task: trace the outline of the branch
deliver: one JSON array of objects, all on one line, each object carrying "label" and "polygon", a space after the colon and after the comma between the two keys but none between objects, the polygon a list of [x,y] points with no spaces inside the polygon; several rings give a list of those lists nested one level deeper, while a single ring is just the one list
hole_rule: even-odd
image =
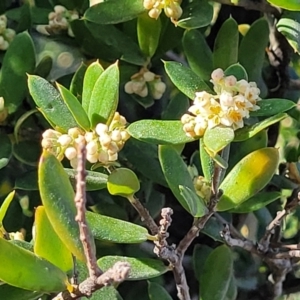
[{"label": "branch", "polygon": [[86,151],[85,142],[79,145],[77,152],[78,152],[78,163],[76,179],[77,180],[76,187],[75,203],[77,210],[77,214],[75,219],[78,223],[80,232],[80,239],[82,243],[87,262],[87,266],[89,273],[89,278],[95,278],[99,276],[103,273],[98,266],[96,257],[94,240],[92,239],[86,220],[86,207],[85,209],[86,201],[86,185],[85,181],[86,175],[85,165],[86,157]]}]

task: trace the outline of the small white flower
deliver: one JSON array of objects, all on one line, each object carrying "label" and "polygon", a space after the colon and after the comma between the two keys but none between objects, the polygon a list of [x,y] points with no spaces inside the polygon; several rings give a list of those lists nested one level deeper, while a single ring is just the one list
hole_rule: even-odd
[{"label": "small white flower", "polygon": [[218,82],[224,77],[224,73],[222,69],[221,68],[217,68],[219,69],[214,70],[211,75],[212,81],[214,82]]},{"label": "small white flower", "polygon": [[128,82],[124,85],[124,89],[127,94],[133,94],[134,92],[132,87],[133,83],[134,82],[130,81]]},{"label": "small white flower", "polygon": [[65,147],[69,145],[72,141],[72,139],[69,135],[65,134],[61,135],[58,139],[58,143],[60,143],[61,145],[61,146]]}]

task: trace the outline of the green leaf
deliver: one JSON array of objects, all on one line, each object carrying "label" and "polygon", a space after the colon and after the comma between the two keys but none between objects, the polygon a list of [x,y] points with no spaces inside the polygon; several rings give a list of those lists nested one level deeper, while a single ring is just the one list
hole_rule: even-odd
[{"label": "green leaf", "polygon": [[3,299],[16,300],[35,300],[42,296],[43,294],[44,293],[40,292],[26,290],[19,288],[6,284],[1,284],[0,287],[0,294]]},{"label": "green leaf", "polygon": [[42,78],[38,76],[32,75],[28,75],[28,84],[30,93],[39,109],[50,123],[51,125],[54,124],[60,131],[67,132],[69,128],[77,127],[78,125],[72,114],[63,100],[59,93],[49,82]]},{"label": "green leaf", "polygon": [[223,224],[221,224],[219,220],[218,221],[215,217],[211,217],[207,222],[205,225],[205,227],[200,232],[208,236],[215,241],[217,241],[222,243],[225,241],[221,238],[220,233],[224,228]]},{"label": "green leaf", "polygon": [[85,130],[88,131],[90,130],[90,123],[87,115],[77,98],[67,89],[63,86],[57,83],[57,87],[61,95],[61,96],[65,103],[75,120],[78,125]]},{"label": "green leaf", "polygon": [[201,79],[206,80],[210,80],[212,71],[214,70],[213,65],[213,57],[212,52],[205,39],[205,38],[201,32],[197,30],[186,30],[182,40],[184,52],[190,67],[191,67],[192,71],[196,73]]},{"label": "green leaf", "polygon": [[111,0],[107,1],[92,6],[86,11],[84,15],[84,19],[94,23],[101,24],[115,24],[125,22],[133,19],[137,17],[142,13],[146,11],[143,5],[143,2],[138,0],[123,0],[121,8],[120,10],[120,4],[119,0]]},{"label": "green leaf", "polygon": [[212,156],[214,156],[232,142],[234,138],[234,131],[232,128],[228,127],[220,127],[218,126],[211,129],[207,129],[204,134],[203,139],[204,146],[207,148],[208,152],[212,152]]},{"label": "green leaf", "polygon": [[239,40],[238,23],[231,17],[225,21],[218,32],[214,45],[213,58],[213,63],[214,69],[219,68],[224,70],[229,67],[229,66],[238,62],[238,46]]},{"label": "green leaf", "polygon": [[245,69],[241,64],[237,63],[228,67],[224,72],[225,76],[229,76],[231,75],[235,76],[237,80],[241,80],[243,79],[247,81],[248,81],[248,75]]},{"label": "green leaf", "polygon": [[0,76],[0,95],[4,98],[6,107],[8,107],[9,113],[15,112],[22,102],[25,97],[28,90],[27,87],[27,80],[26,73],[32,73],[35,68],[35,55],[34,46],[32,40],[30,36],[26,31],[17,35],[9,46],[8,50],[6,52],[3,60],[2,65]]},{"label": "green leaf", "polygon": [[[89,191],[94,191],[103,189],[107,187],[107,181],[108,175],[99,172],[91,171],[86,171],[86,190]],[[68,175],[70,180],[74,187],[75,187],[76,181],[76,177],[77,171],[73,169],[64,168],[65,171]]]},{"label": "green leaf", "polygon": [[201,217],[205,215],[208,211],[208,210],[203,199],[199,196],[194,191],[187,187],[180,185],[179,184],[179,189],[182,196],[185,200],[189,208],[189,210],[194,217]]},{"label": "green leaf", "polygon": [[[157,183],[163,186],[167,186],[166,181],[161,169],[158,158],[158,149],[157,145],[145,143],[140,141],[133,138],[130,138],[126,143],[120,154],[121,155],[123,154],[132,166],[132,170],[139,172],[144,176]],[[147,161],[147,164],[144,162]]]},{"label": "green leaf", "polygon": [[89,65],[85,73],[83,83],[82,102],[82,106],[86,113],[90,112],[89,111],[90,102],[93,91],[95,89],[96,83],[99,78],[104,71],[104,70],[99,61],[97,61]]},{"label": "green leaf", "polygon": [[277,23],[276,26],[279,32],[284,36],[285,36],[288,42],[291,46],[295,52],[300,53],[300,19],[299,12],[297,11],[283,11],[283,13],[281,17]]},{"label": "green leaf", "polygon": [[116,262],[128,262],[131,268],[127,280],[140,280],[147,279],[160,276],[171,269],[161,261],[157,259],[147,258],[138,258],[119,256],[105,256],[100,258],[97,262],[101,270],[105,271],[112,267]]},{"label": "green leaf", "polygon": [[11,191],[13,192],[10,192],[4,200],[0,207],[0,228],[1,228],[3,220],[5,216],[9,206],[14,197],[15,193],[15,191]]},{"label": "green leaf", "polygon": [[244,127],[236,131],[235,132],[235,136],[234,141],[242,141],[250,138],[262,130],[284,119],[288,116],[286,113],[280,113],[276,115],[266,119],[253,125]]},{"label": "green leaf", "polygon": [[148,282],[148,292],[150,300],[158,300],[156,299],[163,300],[171,300],[173,299],[169,294],[162,286],[157,283],[149,281]]},{"label": "green leaf", "polygon": [[255,211],[263,207],[265,207],[269,204],[278,199],[283,195],[279,192],[273,191],[275,192],[261,192],[254,196],[250,198],[241,204],[237,206],[230,210],[230,212],[235,213],[246,213],[250,212]]},{"label": "green leaf", "polygon": [[179,21],[175,23],[177,27],[178,26],[187,29],[194,29],[204,27],[210,24],[213,17],[213,7],[208,1],[202,0],[193,0],[188,2],[190,3],[185,7],[184,8],[183,13]]},{"label": "green leaf", "polygon": [[180,63],[174,62],[164,62],[165,68],[166,71],[171,80],[178,89],[191,99],[195,99],[195,93],[197,92],[204,91],[211,92],[211,90],[205,82],[199,77],[190,69],[184,66]]},{"label": "green leaf", "polygon": [[139,140],[149,143],[169,145],[183,144],[185,143],[194,141],[194,139],[186,135],[183,129],[183,124],[179,121],[172,121],[150,120],[141,120],[131,124],[127,129],[130,135]]},{"label": "green leaf", "polygon": [[46,213],[53,228],[57,234],[65,244],[70,251],[81,261],[85,261],[85,257],[82,244],[79,238],[79,228],[78,224],[75,220],[76,213],[77,213],[74,201],[75,194],[68,177],[60,163],[55,156],[44,150],[40,160],[38,173],[39,181],[39,188],[42,202],[45,208]]},{"label": "green leaf", "polygon": [[147,229],[129,222],[124,221],[94,213],[88,212],[87,211],[86,215],[88,223],[94,238],[96,239],[118,243],[141,243],[147,240],[149,236]]},{"label": "green leaf", "polygon": [[202,170],[203,174],[205,178],[208,182],[211,182],[213,176],[214,170],[214,162],[210,155],[209,155],[205,149],[205,146],[202,138],[199,139],[200,158]]},{"label": "green leaf", "polygon": [[117,63],[115,63],[107,68],[99,77],[96,82],[93,89],[92,93],[90,97],[88,115],[91,121],[93,129],[99,122],[109,124],[113,117],[116,110],[118,104],[119,90],[119,71]]},{"label": "green leaf", "polygon": [[161,22],[159,17],[156,21],[156,19],[150,18],[148,14],[146,13],[145,13],[141,15],[140,14],[137,20],[137,30],[138,40],[140,48],[145,56],[151,58],[155,53],[159,43],[160,34],[161,30]]},{"label": "green leaf", "polygon": [[200,279],[201,291],[201,300],[224,300],[228,290],[231,279],[233,275],[233,256],[231,251],[225,244],[213,250],[208,257],[205,263],[204,268],[202,275]]},{"label": "green leaf", "polygon": [[184,94],[179,92],[173,96],[171,96],[171,98],[165,110],[162,112],[161,117],[164,120],[179,120],[182,116],[187,111],[190,106],[190,102],[188,98]]},{"label": "green leaf", "polygon": [[204,244],[196,244],[193,250],[193,269],[197,280],[200,281],[201,276],[203,272],[203,267],[204,269],[205,262],[213,250],[212,248]]},{"label": "green leaf", "polygon": [[[83,88],[83,84],[85,75],[88,68],[88,67],[86,64],[82,63],[75,73],[72,79],[70,86],[70,90],[73,95],[75,95],[82,103]],[[86,109],[85,111],[87,112]]]},{"label": "green leaf", "polygon": [[262,69],[265,57],[265,50],[268,44],[269,40],[269,29],[267,21],[265,18],[261,18],[253,23],[242,40],[240,44],[239,53],[239,62],[246,70],[250,81],[254,81],[258,84],[261,79]]},{"label": "green leaf", "polygon": [[44,258],[65,272],[71,271],[73,268],[73,260],[72,255],[70,251],[58,236],[54,230],[46,214],[44,206],[38,206],[35,211],[35,230],[34,249],[34,253],[40,257]]},{"label": "green leaf", "polygon": [[295,0],[288,0],[290,1],[282,0],[266,0],[270,3],[275,6],[277,6],[287,10],[298,11],[300,10],[300,5],[299,1]]},{"label": "green leaf", "polygon": [[1,139],[0,148],[0,169],[4,168],[9,162],[12,155],[12,144],[10,139],[7,134],[0,133],[0,141]]},{"label": "green leaf", "polygon": [[219,187],[223,192],[223,193],[217,205],[217,211],[223,211],[235,207],[253,196],[266,186],[270,181],[277,169],[279,160],[279,154],[277,149],[268,147],[259,149],[249,154],[240,161],[227,175]]},{"label": "green leaf", "polygon": [[17,246],[2,238],[0,238],[0,257],[1,261],[0,276],[0,280],[11,285],[24,289],[34,291],[50,293],[53,292],[59,292],[65,290],[69,284],[66,274],[61,270],[49,262],[35,255],[31,252]]},{"label": "green leaf", "polygon": [[189,212],[193,215],[193,211],[190,210],[190,206],[186,199],[182,195],[180,188],[180,186],[184,186],[184,187],[188,188],[195,193],[196,193],[192,180],[186,165],[183,160],[175,149],[171,146],[163,145],[159,145],[159,158],[162,170],[165,176],[167,182],[174,195],[183,207]]},{"label": "green leaf", "polygon": [[13,155],[21,162],[27,165],[34,166],[38,165],[38,161],[41,151],[41,147],[40,142],[31,140],[23,140],[15,144],[13,144]]},{"label": "green leaf", "polygon": [[[80,42],[84,47],[86,51],[90,52],[94,57],[105,59],[105,61],[114,61],[118,59],[140,66],[145,65],[146,59],[142,53],[138,45],[135,40],[113,25],[105,25],[88,22],[82,23],[84,21],[76,21],[77,30],[80,35],[84,34],[84,39]],[[93,50],[88,48],[93,47]]]},{"label": "green leaf", "polygon": [[259,105],[260,109],[256,111],[250,112],[251,117],[252,116],[270,116],[287,111],[296,106],[296,104],[292,101],[285,99],[280,99],[275,98],[271,99],[264,99],[260,101],[257,102],[257,105]]},{"label": "green leaf", "polygon": [[108,176],[107,184],[107,188],[110,194],[113,195],[119,195],[125,197],[129,197],[133,195],[140,189],[140,185],[139,180],[134,172],[129,169],[125,168],[119,168],[115,170]]}]

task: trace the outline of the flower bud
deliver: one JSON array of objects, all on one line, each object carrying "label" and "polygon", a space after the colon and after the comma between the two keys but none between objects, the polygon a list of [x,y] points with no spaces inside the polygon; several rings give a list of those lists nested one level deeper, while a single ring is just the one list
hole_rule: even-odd
[{"label": "flower bud", "polygon": [[70,164],[73,169],[77,169],[78,163],[78,158],[77,157],[75,158],[71,160],[70,159]]},{"label": "flower bud", "polygon": [[73,147],[68,147],[65,151],[64,153],[67,159],[71,160],[70,161],[77,157],[77,150]]},{"label": "flower bud", "polygon": [[124,89],[127,94],[131,94],[133,93],[133,89],[132,87],[133,83],[134,82],[130,81],[128,82],[124,85]]},{"label": "flower bud", "polygon": [[155,2],[155,0],[144,0],[143,3],[144,8],[148,10],[152,8],[154,6]]},{"label": "flower bud", "polygon": [[217,68],[219,69],[214,70],[211,75],[212,80],[216,82],[218,82],[224,77],[224,73],[222,69],[221,68]]},{"label": "flower bud", "polygon": [[78,137],[81,133],[79,129],[80,128],[75,127],[74,128],[70,128],[68,131],[68,135],[72,137],[74,139]]},{"label": "flower bud", "polygon": [[109,158],[108,153],[106,151],[102,150],[101,150],[98,156],[98,160],[102,163],[106,164],[108,162]]},{"label": "flower bud", "polygon": [[11,43],[14,38],[16,34],[15,30],[8,28],[7,28],[4,33],[4,35],[5,39],[9,42],[7,43]]},{"label": "flower bud", "polygon": [[96,163],[98,161],[98,157],[97,153],[93,154],[88,154],[87,152],[86,159],[91,163]]},{"label": "flower bud", "polygon": [[164,82],[160,81],[154,83],[154,87],[156,91],[162,94],[165,92],[166,88],[166,84]]},{"label": "flower bud", "polygon": [[4,98],[2,97],[0,97],[0,112],[4,110],[5,106],[4,102]]},{"label": "flower bud", "polygon": [[72,139],[69,135],[65,134],[64,134],[60,136],[57,141],[61,144],[61,146],[65,147],[69,145],[72,141]]},{"label": "flower bud", "polygon": [[151,18],[158,19],[159,16],[161,12],[161,9],[153,8],[148,12],[149,17]]},{"label": "flower bud", "polygon": [[132,81],[132,91],[137,94],[138,94],[146,87],[145,82],[146,81]]},{"label": "flower bud", "polygon": [[111,137],[112,141],[117,142],[119,142],[122,138],[120,131],[121,130],[113,130],[111,134]]},{"label": "flower bud", "polygon": [[111,141],[111,137],[107,134],[103,134],[99,137],[99,141],[101,145],[101,146],[106,148],[110,145]]},{"label": "flower bud", "polygon": [[130,138],[130,134],[126,131],[128,130],[123,130],[121,131],[121,135],[122,141],[126,142],[124,141],[126,141]]},{"label": "flower bud", "polygon": [[66,10],[66,8],[64,6],[60,5],[56,5],[54,8],[55,13],[59,14],[63,14]]},{"label": "flower bud", "polygon": [[93,132],[86,132],[85,135],[85,139],[87,143],[91,142],[94,138],[94,136]]},{"label": "flower bud", "polygon": [[116,161],[118,158],[118,153],[115,153],[111,155],[108,155],[108,160],[111,161]]},{"label": "flower bud", "polygon": [[61,135],[60,133],[52,129],[47,129],[42,135],[43,138],[56,139]]},{"label": "flower bud", "polygon": [[142,97],[146,97],[148,94],[148,89],[146,85],[145,85],[143,89],[138,93],[137,94]]},{"label": "flower bud", "polygon": [[95,129],[96,133],[100,136],[107,133],[108,131],[108,126],[106,124],[100,123],[98,124],[97,125]]},{"label": "flower bud", "polygon": [[93,155],[97,152],[98,148],[97,142],[96,141],[93,141],[89,142],[86,146],[87,154],[92,155]]},{"label": "flower bud", "polygon": [[143,76],[146,82],[149,82],[154,80],[155,78],[155,74],[152,72],[148,71],[144,73]]}]

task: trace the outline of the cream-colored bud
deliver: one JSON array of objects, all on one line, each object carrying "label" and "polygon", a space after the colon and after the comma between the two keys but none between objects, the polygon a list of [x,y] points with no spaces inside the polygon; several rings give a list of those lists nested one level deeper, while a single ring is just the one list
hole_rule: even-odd
[{"label": "cream-colored bud", "polygon": [[77,157],[77,150],[73,147],[68,147],[65,151],[64,153],[67,159],[72,160]]},{"label": "cream-colored bud", "polygon": [[115,144],[117,143],[112,141],[108,147],[107,149],[108,154],[112,154],[111,155],[119,151],[119,148],[117,144]]},{"label": "cream-colored bud", "polygon": [[159,92],[155,90],[155,91],[152,92],[152,95],[155,100],[159,100],[162,96],[162,93]]},{"label": "cream-colored bud", "polygon": [[71,127],[68,131],[68,135],[72,137],[72,138],[76,138],[81,134],[80,130],[76,127],[72,128]]},{"label": "cream-colored bud", "polygon": [[214,70],[211,75],[212,80],[218,82],[224,77],[224,73],[222,69],[221,68],[217,68],[219,69]]},{"label": "cream-colored bud", "polygon": [[6,41],[4,41],[0,47],[0,49],[4,51],[8,49],[9,45],[10,44]]},{"label": "cream-colored bud", "polygon": [[98,145],[96,141],[93,141],[89,142],[86,146],[87,154],[92,155],[93,155],[97,152],[98,148]]},{"label": "cream-colored bud", "polygon": [[226,77],[225,78],[224,82],[226,86],[228,86],[232,87],[236,85],[237,81],[236,77],[232,75]]},{"label": "cream-colored bud", "polygon": [[61,14],[65,12],[66,10],[66,8],[64,6],[60,5],[56,5],[54,8],[54,10],[57,14]]},{"label": "cream-colored bud", "polygon": [[119,122],[119,123],[124,126],[128,123],[127,122],[125,117],[120,115]]},{"label": "cream-colored bud", "polygon": [[95,129],[96,133],[100,136],[107,133],[108,131],[108,126],[106,124],[100,123],[98,124],[97,125]]},{"label": "cream-colored bud", "polygon": [[166,84],[164,82],[158,81],[159,82],[155,82],[154,87],[156,91],[162,94],[165,92],[166,88]]},{"label": "cream-colored bud", "polygon": [[102,163],[106,164],[108,162],[109,158],[108,153],[106,151],[102,150],[101,150],[98,156],[98,160]]},{"label": "cream-colored bud", "polygon": [[145,87],[138,93],[137,94],[142,97],[146,97],[148,94],[148,90],[147,86],[143,86]]},{"label": "cream-colored bud", "polygon": [[77,157],[75,158],[71,160],[70,159],[70,164],[73,169],[77,169],[78,163],[78,158]]},{"label": "cream-colored bud", "polygon": [[50,12],[48,16],[49,21],[52,20],[54,20],[56,18],[57,14],[54,12]]},{"label": "cream-colored bud", "polygon": [[133,83],[134,82],[130,81],[128,82],[124,85],[124,89],[127,94],[131,94],[133,93],[133,89],[132,87]]},{"label": "cream-colored bud", "polygon": [[122,141],[124,141],[124,142],[128,140],[130,138],[130,134],[126,131],[128,130],[122,130],[121,133]]},{"label": "cream-colored bud", "polygon": [[146,81],[132,81],[132,91],[137,94],[140,94],[142,90],[146,87],[145,82]]},{"label": "cream-colored bud", "polygon": [[111,155],[108,155],[108,160],[111,161],[116,161],[118,158],[118,153],[115,153]]},{"label": "cream-colored bud", "polygon": [[148,71],[144,73],[143,76],[146,82],[150,82],[154,80],[155,78],[155,74],[152,72]]},{"label": "cream-colored bud", "polygon": [[122,138],[120,130],[113,130],[111,134],[111,137],[112,141],[117,142],[119,142]]},{"label": "cream-colored bud", "polygon": [[101,144],[102,147],[108,147],[110,145],[111,141],[111,137],[107,134],[102,134],[99,138],[99,140]]},{"label": "cream-colored bud", "polygon": [[78,137],[74,139],[75,143],[76,143],[80,145],[81,144],[85,144],[86,141],[84,136],[83,135],[79,135]]},{"label": "cream-colored bud", "polygon": [[50,35],[48,31],[47,30],[47,25],[37,25],[36,28],[36,30],[40,33],[44,35],[48,35],[48,36]]},{"label": "cream-colored bud", "polygon": [[96,163],[98,161],[98,157],[97,153],[93,154],[92,155],[87,153],[86,158],[90,163]]},{"label": "cream-colored bud", "polygon": [[3,111],[5,106],[4,99],[3,97],[0,97],[0,112]]},{"label": "cream-colored bud", "polygon": [[60,133],[52,129],[47,129],[42,135],[43,138],[56,139],[61,135]]},{"label": "cream-colored bud", "polygon": [[45,138],[41,141],[41,145],[43,149],[47,149],[53,147],[53,141],[51,139]]},{"label": "cream-colored bud", "polygon": [[96,5],[96,4],[104,2],[104,0],[90,0],[90,6]]},{"label": "cream-colored bud", "polygon": [[58,139],[58,143],[60,143],[61,145],[61,146],[65,147],[69,145],[72,141],[72,139],[69,135],[65,134],[61,135]]},{"label": "cream-colored bud", "polygon": [[184,114],[181,118],[181,122],[184,124],[189,122],[195,117],[192,117],[192,116],[188,114]]},{"label": "cream-colored bud", "polygon": [[148,10],[152,8],[154,5],[156,1],[154,0],[144,0],[143,4],[144,8]]},{"label": "cream-colored bud", "polygon": [[86,132],[85,135],[85,139],[87,143],[91,142],[94,138],[94,136],[93,132]]},{"label": "cream-colored bud", "polygon": [[161,9],[155,8],[151,8],[153,9],[149,10],[148,14],[150,18],[158,19],[159,16],[161,12]]}]

